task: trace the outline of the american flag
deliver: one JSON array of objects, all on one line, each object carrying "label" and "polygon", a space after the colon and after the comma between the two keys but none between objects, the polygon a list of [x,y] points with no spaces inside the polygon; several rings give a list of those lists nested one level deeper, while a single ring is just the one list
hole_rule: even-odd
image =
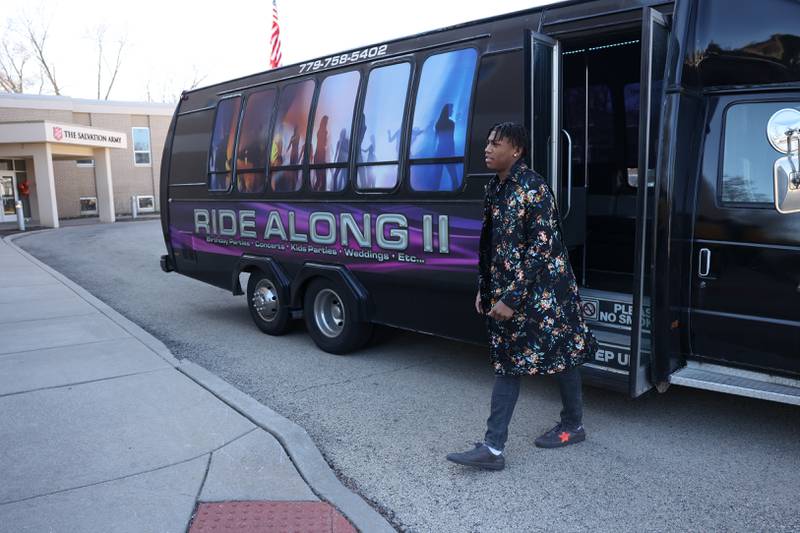
[{"label": "american flag", "polygon": [[269,63],[270,68],[276,68],[281,66],[282,57],[280,39],[280,29],[278,19],[277,4],[277,0],[273,0],[272,21],[270,40],[271,49]]}]

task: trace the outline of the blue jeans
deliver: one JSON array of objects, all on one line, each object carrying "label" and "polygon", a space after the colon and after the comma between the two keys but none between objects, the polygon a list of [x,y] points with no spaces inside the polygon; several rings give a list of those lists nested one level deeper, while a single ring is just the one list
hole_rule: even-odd
[{"label": "blue jeans", "polygon": [[[499,375],[495,379],[491,401],[491,411],[487,423],[487,429],[484,442],[493,448],[499,450],[503,450],[508,436],[508,429],[519,394],[521,376]],[[580,372],[578,367],[574,367],[566,371],[555,374],[559,387],[563,407],[560,414],[562,425],[573,430],[582,424],[582,388]]]}]

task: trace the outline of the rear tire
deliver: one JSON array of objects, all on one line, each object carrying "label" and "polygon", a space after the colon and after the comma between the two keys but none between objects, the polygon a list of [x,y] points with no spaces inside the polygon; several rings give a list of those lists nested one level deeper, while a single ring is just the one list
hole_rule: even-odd
[{"label": "rear tire", "polygon": [[287,332],[290,326],[290,315],[287,302],[281,301],[281,294],[278,288],[279,286],[272,276],[261,271],[257,271],[250,274],[247,286],[247,295],[248,307],[252,318],[258,328],[264,333],[275,336],[281,335]]},{"label": "rear tire", "polygon": [[360,322],[355,320],[356,302],[348,291],[338,283],[319,277],[311,282],[304,296],[304,318],[310,335],[319,348],[326,352],[340,355],[349,353],[363,346],[368,342],[372,332],[372,324],[368,322]]}]

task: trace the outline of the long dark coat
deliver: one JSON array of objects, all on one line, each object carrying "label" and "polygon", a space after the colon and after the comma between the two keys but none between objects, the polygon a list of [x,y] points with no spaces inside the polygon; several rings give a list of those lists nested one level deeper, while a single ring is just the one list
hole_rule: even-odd
[{"label": "long dark coat", "polygon": [[550,189],[545,180],[519,161],[503,182],[495,175],[487,185],[479,258],[479,287],[482,307],[486,313],[499,299],[516,311],[510,320],[500,321],[487,317],[490,340],[490,359],[497,375],[525,375],[558,373],[586,362],[597,351],[597,343],[581,315],[578,287],[562,239],[559,220]]}]

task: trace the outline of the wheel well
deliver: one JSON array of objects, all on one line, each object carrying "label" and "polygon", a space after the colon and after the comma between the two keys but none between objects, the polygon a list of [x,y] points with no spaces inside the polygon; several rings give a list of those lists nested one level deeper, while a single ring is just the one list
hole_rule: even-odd
[{"label": "wheel well", "polygon": [[371,318],[371,302],[367,292],[355,276],[346,268],[336,265],[327,265],[305,264],[294,279],[291,288],[291,307],[296,308],[302,308],[304,297],[310,283],[317,279],[325,279],[343,286],[356,303],[356,311],[358,320],[368,322]]},{"label": "wheel well", "polygon": [[273,278],[283,294],[283,301],[287,301],[290,294],[290,287],[289,279],[279,264],[268,257],[254,256],[243,255],[240,259],[233,271],[232,276],[233,295],[239,295],[244,294],[239,280],[239,275],[243,272],[251,274],[258,273],[269,275]]},{"label": "wheel well", "polygon": [[243,295],[244,292],[241,286],[240,277],[241,274],[244,273],[252,274],[258,272],[264,272],[263,268],[253,265],[245,265],[236,268],[234,272],[233,278],[232,291],[233,295]]}]

